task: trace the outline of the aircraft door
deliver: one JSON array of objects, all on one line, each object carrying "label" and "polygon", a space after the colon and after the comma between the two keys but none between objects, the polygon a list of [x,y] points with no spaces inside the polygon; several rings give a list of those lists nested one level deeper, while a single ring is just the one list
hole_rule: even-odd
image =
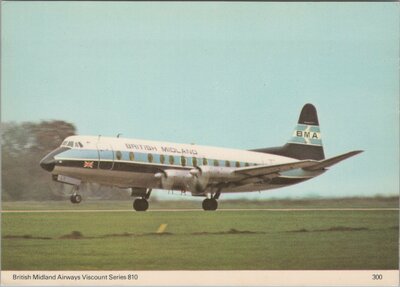
[{"label": "aircraft door", "polygon": [[100,141],[97,145],[99,160],[99,168],[101,169],[105,169],[109,170],[113,168],[114,162],[114,153],[111,145],[106,143],[102,143]]}]

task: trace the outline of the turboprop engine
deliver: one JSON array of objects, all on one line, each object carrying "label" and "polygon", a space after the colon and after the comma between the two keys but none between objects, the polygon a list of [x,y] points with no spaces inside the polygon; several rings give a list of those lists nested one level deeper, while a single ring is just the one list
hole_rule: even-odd
[{"label": "turboprop engine", "polygon": [[172,190],[189,190],[190,184],[193,180],[193,177],[188,170],[169,169],[162,172],[155,174],[155,177],[160,179],[161,181],[161,186],[163,189]]},{"label": "turboprop engine", "polygon": [[200,167],[196,167],[190,170],[185,170],[169,169],[154,175],[161,180],[161,186],[163,189],[174,190],[182,190],[189,191],[195,194],[199,194],[203,193],[209,183],[213,183],[215,181],[221,182],[221,181],[230,179],[233,175],[233,168],[223,167],[219,167],[204,166]]}]

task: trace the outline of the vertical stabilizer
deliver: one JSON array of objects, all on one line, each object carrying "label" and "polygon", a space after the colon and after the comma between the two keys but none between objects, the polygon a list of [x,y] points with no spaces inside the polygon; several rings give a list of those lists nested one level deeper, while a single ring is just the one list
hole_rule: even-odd
[{"label": "vertical stabilizer", "polygon": [[306,104],[301,111],[300,116],[298,122],[288,143],[307,145],[318,146],[322,147],[322,142],[320,130],[316,108],[311,104]]},{"label": "vertical stabilizer", "polygon": [[308,104],[304,105],[301,111],[298,122],[288,142],[282,147],[259,149],[253,150],[255,151],[279,155],[294,158],[301,160],[308,159],[317,160],[321,160],[325,158],[319,124],[316,108],[312,104]]}]

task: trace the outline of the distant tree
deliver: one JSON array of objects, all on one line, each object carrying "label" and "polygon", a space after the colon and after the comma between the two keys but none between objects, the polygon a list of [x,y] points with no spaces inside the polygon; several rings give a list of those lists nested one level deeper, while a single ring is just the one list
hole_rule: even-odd
[{"label": "distant tree", "polygon": [[65,138],[75,134],[76,130],[73,124],[62,121],[42,121],[40,124],[31,126],[30,128],[34,136],[35,141],[34,145],[30,147],[32,151],[50,151],[58,147]]},{"label": "distant tree", "polygon": [[32,200],[55,199],[62,199],[61,194],[54,193],[49,186],[49,174],[40,168],[39,163],[41,158],[60,145],[63,139],[69,136],[74,135],[76,130],[73,124],[62,121],[43,121],[39,123],[26,122],[22,123],[1,123],[2,137],[2,200]]}]

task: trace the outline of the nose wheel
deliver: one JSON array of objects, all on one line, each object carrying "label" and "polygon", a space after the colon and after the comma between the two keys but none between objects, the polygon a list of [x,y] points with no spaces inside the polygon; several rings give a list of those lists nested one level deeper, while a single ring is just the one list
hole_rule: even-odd
[{"label": "nose wheel", "polygon": [[136,198],[133,203],[133,207],[135,211],[146,211],[148,209],[149,205],[148,201],[144,198]]},{"label": "nose wheel", "polygon": [[216,199],[214,198],[207,198],[202,202],[202,206],[203,210],[208,211],[215,211],[217,209],[218,205],[218,203]]},{"label": "nose wheel", "polygon": [[81,195],[77,194],[73,194],[72,196],[71,194],[70,201],[75,204],[79,204],[82,200],[82,199]]},{"label": "nose wheel", "polygon": [[78,204],[82,201],[82,197],[79,193],[78,195],[79,189],[79,185],[74,185],[73,188],[73,193],[70,197],[70,201],[74,204]]}]

